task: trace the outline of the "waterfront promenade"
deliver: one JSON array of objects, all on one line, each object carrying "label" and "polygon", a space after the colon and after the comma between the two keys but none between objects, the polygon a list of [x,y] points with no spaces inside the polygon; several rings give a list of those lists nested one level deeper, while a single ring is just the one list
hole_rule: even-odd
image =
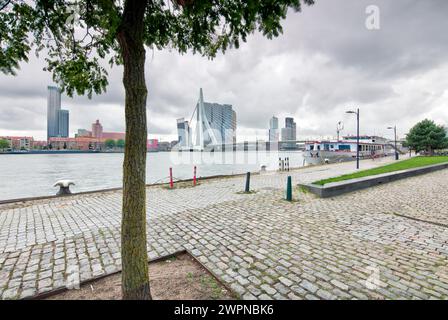
[{"label": "waterfront promenade", "polygon": [[[159,186],[147,187],[148,216],[148,246],[150,260],[186,249],[243,299],[391,299],[399,298],[448,299],[448,209],[446,205],[448,194],[448,169],[329,199],[320,199],[295,189],[294,196],[298,201],[290,202],[283,200],[287,174],[292,176],[294,185],[354,171],[354,162],[305,168],[285,173],[268,173],[252,176],[250,188],[257,192],[250,194],[239,194],[244,188],[244,177],[204,180],[196,187],[171,190]],[[120,270],[120,244],[121,190],[0,205],[0,297],[4,299],[27,298],[75,283]],[[390,159],[361,161],[361,168],[369,168],[393,161]]]}]

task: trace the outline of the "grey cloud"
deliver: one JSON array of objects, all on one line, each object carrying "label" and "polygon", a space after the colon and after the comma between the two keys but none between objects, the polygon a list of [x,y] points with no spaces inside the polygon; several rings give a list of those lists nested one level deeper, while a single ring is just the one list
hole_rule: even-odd
[{"label": "grey cloud", "polygon": [[[447,121],[448,115],[442,107],[448,82],[448,66],[446,54],[448,47],[448,20],[445,16],[448,8],[448,2],[443,0],[422,1],[418,0],[318,0],[314,7],[304,7],[301,13],[290,12],[284,24],[284,35],[270,41],[255,33],[239,50],[231,50],[212,61],[190,54],[180,55],[175,52],[147,50],[148,117],[150,134],[164,136],[176,134],[175,118],[184,117],[189,120],[197,101],[199,88],[203,86],[206,101],[232,104],[236,110],[239,128],[265,130],[272,115],[278,115],[283,125],[283,116],[296,116],[300,136],[317,136],[334,135],[336,121],[345,120],[347,133],[354,130],[354,120],[343,113],[348,107],[359,106],[362,111],[363,133],[388,133],[384,128],[386,124],[398,123],[403,133],[414,123],[434,111],[438,118]],[[18,76],[14,78],[0,75],[0,131],[26,128],[45,132],[46,86],[51,83],[51,75],[42,71],[43,63],[32,57],[29,64],[24,64]],[[89,99],[85,97],[63,98],[63,105],[70,110],[72,133],[78,128],[88,128],[98,117],[107,131],[124,131],[124,93],[122,82],[121,67],[114,67],[110,72],[109,86],[106,94]],[[365,28],[365,7],[372,4],[380,8],[381,30],[371,32]]]}]

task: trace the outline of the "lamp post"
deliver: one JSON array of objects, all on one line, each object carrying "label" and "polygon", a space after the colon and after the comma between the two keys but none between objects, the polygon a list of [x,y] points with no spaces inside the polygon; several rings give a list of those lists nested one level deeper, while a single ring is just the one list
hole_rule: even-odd
[{"label": "lamp post", "polygon": [[391,127],[391,126],[386,129],[393,129],[394,131],[394,142],[395,156],[395,160],[399,160],[399,156],[397,148],[397,130],[396,125],[393,127]]},{"label": "lamp post", "polygon": [[356,114],[357,118],[357,147],[356,164],[356,169],[359,169],[359,158],[360,140],[359,126],[360,118],[360,111],[358,107],[357,111],[350,110],[345,112],[351,114]]},{"label": "lamp post", "polygon": [[337,142],[339,142],[340,138],[340,132],[344,129],[344,125],[342,121],[339,121],[337,125]]}]

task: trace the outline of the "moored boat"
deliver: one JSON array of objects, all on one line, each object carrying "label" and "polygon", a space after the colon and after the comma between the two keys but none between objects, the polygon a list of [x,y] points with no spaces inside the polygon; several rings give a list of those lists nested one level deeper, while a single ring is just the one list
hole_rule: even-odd
[{"label": "moored boat", "polygon": [[[344,137],[344,139],[339,141],[335,140],[307,141],[305,144],[305,151],[304,156],[306,163],[311,164],[336,163],[347,161],[356,160],[357,152],[357,141],[351,137]],[[359,156],[361,159],[374,158],[386,156],[386,142],[372,137],[367,138],[367,137],[360,138],[359,147]]]}]

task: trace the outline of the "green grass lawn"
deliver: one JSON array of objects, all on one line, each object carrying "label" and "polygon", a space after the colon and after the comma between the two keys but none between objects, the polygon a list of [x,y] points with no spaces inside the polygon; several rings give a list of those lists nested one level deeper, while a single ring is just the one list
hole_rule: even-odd
[{"label": "green grass lawn", "polygon": [[321,180],[313,182],[313,184],[320,185],[324,185],[329,183],[341,181],[358,178],[386,173],[414,168],[437,164],[441,163],[448,162],[448,156],[420,156],[416,157],[379,167],[371,169],[361,171],[350,174],[347,174],[336,177]]}]

